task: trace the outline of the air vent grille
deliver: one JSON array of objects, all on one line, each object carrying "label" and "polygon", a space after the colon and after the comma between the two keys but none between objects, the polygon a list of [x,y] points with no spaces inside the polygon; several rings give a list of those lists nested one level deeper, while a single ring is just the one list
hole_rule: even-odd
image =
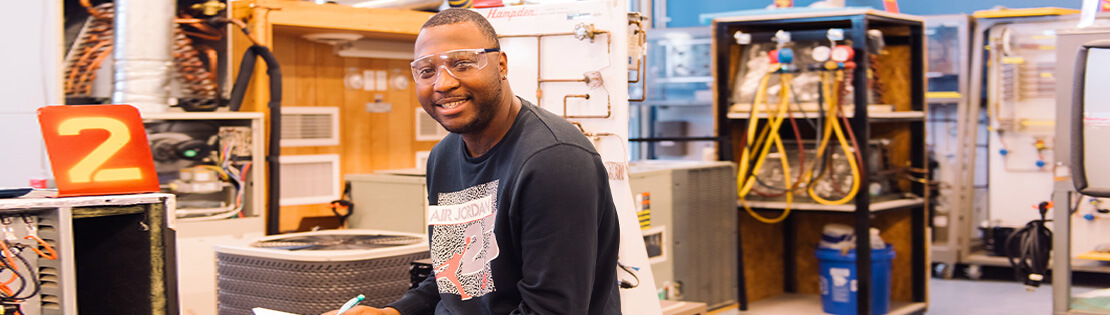
[{"label": "air vent grille", "polygon": [[339,120],[337,107],[308,106],[304,107],[282,107],[282,114],[281,147],[303,146],[334,146],[339,144]]}]

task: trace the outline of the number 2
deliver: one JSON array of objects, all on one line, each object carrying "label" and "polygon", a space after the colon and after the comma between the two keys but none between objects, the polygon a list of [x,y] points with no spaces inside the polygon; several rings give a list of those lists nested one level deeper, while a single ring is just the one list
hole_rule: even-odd
[{"label": "number 2", "polygon": [[68,172],[71,182],[78,183],[136,180],[142,179],[142,173],[138,167],[117,168],[109,169],[99,169],[102,165],[123,148],[131,139],[130,131],[126,124],[117,119],[104,117],[78,117],[65,120],[58,125],[58,131],[60,136],[69,136],[78,135],[82,130],[97,129],[109,131],[109,137],[86,156],[73,166]]}]

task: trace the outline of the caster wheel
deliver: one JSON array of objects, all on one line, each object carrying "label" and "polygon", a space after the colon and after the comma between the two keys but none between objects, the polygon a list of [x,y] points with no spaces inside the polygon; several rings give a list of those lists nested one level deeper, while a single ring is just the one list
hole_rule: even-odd
[{"label": "caster wheel", "polygon": [[934,277],[940,278],[946,280],[951,280],[954,275],[954,269],[951,264],[939,263],[934,266]]},{"label": "caster wheel", "polygon": [[972,280],[977,280],[981,279],[982,275],[982,271],[981,266],[977,265],[968,265],[966,269],[965,268],[965,272],[968,278]]}]

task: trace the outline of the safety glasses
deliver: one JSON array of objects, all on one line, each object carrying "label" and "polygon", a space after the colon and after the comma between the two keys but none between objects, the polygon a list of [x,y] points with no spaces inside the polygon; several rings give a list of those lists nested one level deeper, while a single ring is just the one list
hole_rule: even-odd
[{"label": "safety glasses", "polygon": [[485,49],[468,49],[454,50],[441,53],[424,56],[417,59],[410,64],[414,79],[417,85],[432,85],[437,81],[440,73],[439,69],[443,68],[452,76],[457,79],[461,79],[472,75],[485,67],[489,62],[487,53],[501,51],[497,48],[487,48]]}]

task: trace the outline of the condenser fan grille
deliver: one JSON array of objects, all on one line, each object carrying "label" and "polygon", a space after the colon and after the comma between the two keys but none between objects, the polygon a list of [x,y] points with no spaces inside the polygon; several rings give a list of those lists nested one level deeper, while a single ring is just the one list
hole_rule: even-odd
[{"label": "condenser fan grille", "polygon": [[305,250],[333,250],[374,249],[409,245],[422,242],[421,238],[408,236],[388,235],[306,235],[263,241],[257,241],[251,244],[252,247],[272,249],[283,249],[292,251]]}]

